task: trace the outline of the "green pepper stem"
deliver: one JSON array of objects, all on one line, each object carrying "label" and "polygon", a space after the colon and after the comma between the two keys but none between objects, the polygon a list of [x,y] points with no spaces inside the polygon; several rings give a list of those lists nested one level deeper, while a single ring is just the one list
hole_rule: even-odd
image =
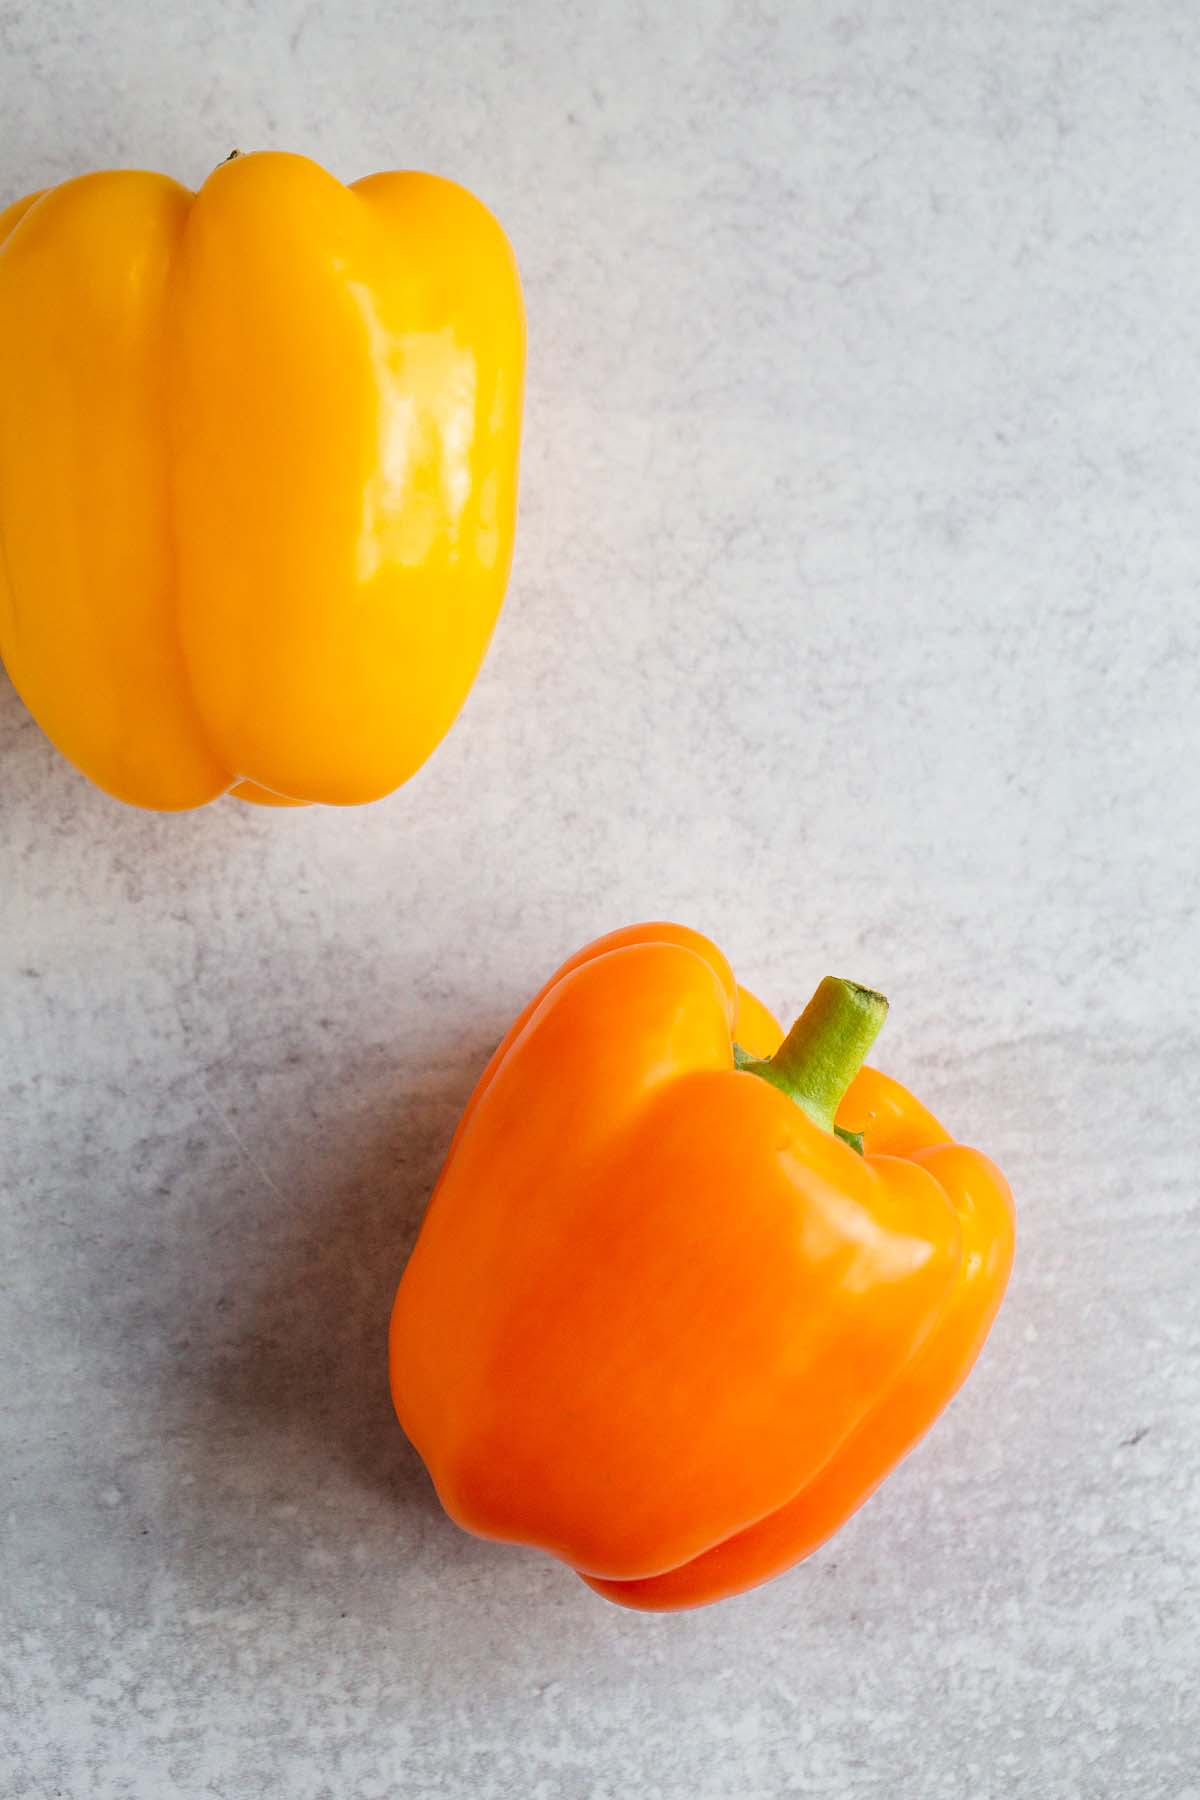
[{"label": "green pepper stem", "polygon": [[736,1066],[759,1076],[784,1092],[821,1128],[834,1132],[837,1108],[878,1036],[887,1015],[888,1003],[882,995],[846,979],[825,977],[774,1055],[768,1059],[755,1059],[735,1050]]}]

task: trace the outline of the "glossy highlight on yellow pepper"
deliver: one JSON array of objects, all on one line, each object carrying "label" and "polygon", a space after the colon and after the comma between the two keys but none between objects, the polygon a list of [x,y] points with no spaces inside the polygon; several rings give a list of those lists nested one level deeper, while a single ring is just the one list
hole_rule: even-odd
[{"label": "glossy highlight on yellow pepper", "polygon": [[452,724],[484,656],[506,585],[513,545],[525,339],[519,278],[508,242],[487,209],[456,184],[421,172],[378,173],[346,187],[305,157],[269,152],[223,162],[195,193],[157,173],[118,171],[84,175],[0,211],[0,655],[25,702],[58,748],[102,788],[126,801],[163,811],[198,807],[226,792],[265,804],[365,802],[386,795],[419,768]]}]

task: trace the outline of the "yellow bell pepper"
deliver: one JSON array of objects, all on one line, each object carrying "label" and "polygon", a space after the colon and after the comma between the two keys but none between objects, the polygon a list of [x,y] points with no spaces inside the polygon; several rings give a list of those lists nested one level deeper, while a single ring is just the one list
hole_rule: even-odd
[{"label": "yellow bell pepper", "polygon": [[506,238],[486,208],[455,184],[423,173],[380,173],[345,187],[305,157],[261,152],[227,160],[194,193],[161,174],[127,171],[90,174],[21,200],[0,213],[0,650],[13,682],[52,741],[95,782],[123,800],[164,811],[197,807],[226,792],[264,803],[361,803],[387,794],[422,765],[455,718],[483,658],[506,585],[514,532],[525,325],[517,269]]}]

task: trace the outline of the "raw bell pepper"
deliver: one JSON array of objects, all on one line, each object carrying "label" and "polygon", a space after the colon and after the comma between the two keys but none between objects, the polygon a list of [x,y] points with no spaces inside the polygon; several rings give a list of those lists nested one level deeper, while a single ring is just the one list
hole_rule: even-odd
[{"label": "raw bell pepper", "polygon": [[25,198],[0,213],[0,654],[27,705],[56,745],[97,784],[124,800],[163,811],[197,807],[226,792],[263,804],[363,802],[384,795],[412,775],[451,726],[482,660],[503,595],[513,546],[525,327],[517,270],[505,236],[486,209],[456,184],[420,173],[380,173],[346,187],[302,156],[262,152],[226,160],[195,193],[158,173],[93,173]]},{"label": "raw bell pepper", "polygon": [[960,1145],[895,1081],[860,1064],[887,1010],[882,998],[849,982],[825,981],[788,1038],[705,937],[674,925],[644,925],[603,938],[569,961],[523,1011],[493,1056],[462,1117],[393,1305],[389,1371],[396,1410],[452,1518],[477,1535],[541,1547],[574,1567],[603,1596],[631,1607],[664,1610],[696,1606],[756,1585],[810,1554],[856,1510],[941,1411],[969,1372],[996,1313],[1012,1263],[1014,1214],[1006,1181],[984,1155]]}]

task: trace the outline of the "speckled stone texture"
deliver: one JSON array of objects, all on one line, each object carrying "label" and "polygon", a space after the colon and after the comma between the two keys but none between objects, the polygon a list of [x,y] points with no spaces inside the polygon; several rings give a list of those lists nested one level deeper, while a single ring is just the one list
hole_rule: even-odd
[{"label": "speckled stone texture", "polygon": [[[347,179],[378,166],[428,165],[477,189],[509,228],[527,281],[531,358],[521,532],[511,595],[488,663],[455,733],[407,790],[368,811],[264,814],[229,803],[175,820],[136,814],[88,789],[0,687],[0,1788],[5,1796],[109,1800],[759,1800],[812,1795],[928,1800],[1198,1800],[1200,1232],[1197,1228],[1200,321],[1200,20],[1188,0],[900,0],[782,5],[227,3],[171,7],[12,0],[0,10],[0,183],[5,198],[100,163],[144,163],[196,181],[235,145],[306,148]],[[827,970],[884,987],[894,1006],[879,1058],[1009,1171],[1021,1208],[1018,1266],[1007,1306],[971,1384],[930,1438],[835,1542],[786,1580],[705,1613],[657,1619],[611,1609],[550,1561],[465,1538],[444,1519],[389,1413],[383,1358],[388,1303],[459,1108],[512,1011],[565,954],[604,928],[664,914],[711,931],[747,981],[789,1014]]]}]

